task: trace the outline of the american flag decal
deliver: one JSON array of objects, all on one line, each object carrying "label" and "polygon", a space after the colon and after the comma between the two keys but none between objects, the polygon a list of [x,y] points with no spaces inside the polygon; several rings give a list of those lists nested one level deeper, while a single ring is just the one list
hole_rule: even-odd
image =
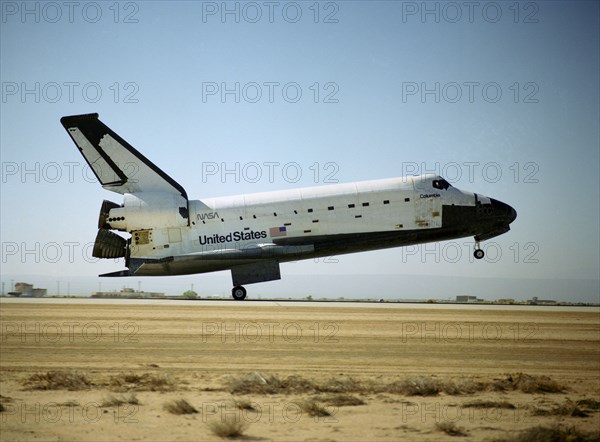
[{"label": "american flag decal", "polygon": [[278,237],[285,236],[287,235],[286,228],[287,227],[273,227],[269,229],[269,233],[271,237]]}]

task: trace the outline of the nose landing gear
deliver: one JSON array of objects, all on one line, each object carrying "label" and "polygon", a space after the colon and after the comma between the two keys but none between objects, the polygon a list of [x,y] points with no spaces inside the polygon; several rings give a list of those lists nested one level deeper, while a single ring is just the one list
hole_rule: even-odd
[{"label": "nose landing gear", "polygon": [[474,258],[479,260],[485,257],[485,252],[480,248],[480,244],[479,241],[476,241],[474,253],[473,254]]}]

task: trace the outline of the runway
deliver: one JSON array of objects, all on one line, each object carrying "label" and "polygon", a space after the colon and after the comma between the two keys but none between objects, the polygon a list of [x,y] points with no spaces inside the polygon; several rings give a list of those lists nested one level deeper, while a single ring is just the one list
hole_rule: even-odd
[{"label": "runway", "polygon": [[[209,421],[223,420],[228,412],[247,422],[246,437],[264,440],[455,440],[438,427],[440,423],[456,425],[475,440],[515,433],[539,425],[553,425],[558,417],[535,410],[551,410],[569,401],[589,399],[600,403],[600,317],[598,308],[329,302],[225,301],[5,298],[0,301],[1,343],[0,392],[4,406],[2,440],[107,440],[221,440],[211,432]],[[134,391],[140,402],[128,411],[135,410],[135,422],[124,425],[122,420],[102,418],[92,422],[81,413],[85,404],[97,404],[101,416],[124,412],[118,407],[100,406],[107,397]],[[30,377],[55,370],[84,374],[91,384],[81,390],[31,390]],[[496,390],[494,384],[521,374],[560,386],[559,391],[530,393],[519,389]],[[246,376],[278,380],[276,392],[235,393],[230,390],[231,382],[245,382]],[[320,420],[301,411],[296,421],[281,411],[287,407],[312,400],[330,407],[333,414]],[[114,385],[117,377],[141,378],[156,375],[172,381],[166,390],[154,391],[139,384]],[[561,416],[561,421],[588,431],[599,427],[600,412],[589,409],[584,417]],[[415,395],[396,387],[404,383],[436,382],[452,386],[428,395]],[[202,412],[195,415],[173,415],[163,408],[166,401],[183,398]],[[355,406],[327,405],[337,389],[365,403]],[[471,408],[472,401],[510,402],[514,408],[492,407],[496,417],[491,419],[490,409]],[[51,405],[62,412],[55,423],[40,411]],[[242,411],[234,405],[241,400],[253,402],[255,411]],[[270,416],[265,412],[268,408],[279,410]],[[284,389],[292,380],[296,388]]]},{"label": "runway", "polygon": [[99,298],[80,297],[64,298],[7,298],[0,298],[0,304],[5,303],[49,304],[86,305],[152,305],[193,306],[201,305],[212,306],[227,306],[235,308],[258,307],[268,307],[337,308],[362,308],[429,309],[471,310],[546,311],[593,312],[600,314],[600,306],[578,306],[556,305],[500,304],[439,302],[431,303],[424,302],[362,301],[349,301],[323,300],[315,301],[292,299],[247,299],[243,301],[236,301],[232,299],[208,299],[186,300],[176,298],[171,299]]}]

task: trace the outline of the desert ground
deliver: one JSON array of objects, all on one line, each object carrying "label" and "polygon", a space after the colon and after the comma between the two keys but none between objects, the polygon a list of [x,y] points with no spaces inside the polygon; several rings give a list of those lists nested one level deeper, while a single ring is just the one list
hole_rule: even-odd
[{"label": "desert ground", "polygon": [[4,441],[131,441],[206,441],[232,439],[255,441],[339,441],[548,440],[559,435],[576,440],[600,439],[600,309],[592,308],[454,306],[378,304],[176,301],[58,300],[1,299],[0,304],[0,439]]}]

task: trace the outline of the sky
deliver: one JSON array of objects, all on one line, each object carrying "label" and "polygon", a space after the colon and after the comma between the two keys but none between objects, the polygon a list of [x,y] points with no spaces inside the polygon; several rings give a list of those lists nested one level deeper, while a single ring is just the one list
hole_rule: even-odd
[{"label": "sky", "polygon": [[1,276],[5,291],[23,279],[54,293],[89,294],[92,290],[131,287],[177,294],[191,287],[201,295],[228,294],[232,285],[229,272],[175,277],[99,279],[98,274],[124,269],[124,262],[91,258],[101,200],[121,201],[121,196],[102,189],[59,122],[63,115],[98,112],[99,118],[182,185],[192,199],[366,180],[432,172],[444,175],[454,186],[505,201],[519,212],[510,232],[482,243],[487,258],[473,262],[473,238],[282,264],[282,280],[248,286],[249,296],[447,299],[466,294],[482,298],[549,299],[579,302],[600,302],[600,185],[599,2],[403,2],[399,1],[249,2],[1,2],[0,69],[2,93],[0,108],[1,197],[0,204]]}]

